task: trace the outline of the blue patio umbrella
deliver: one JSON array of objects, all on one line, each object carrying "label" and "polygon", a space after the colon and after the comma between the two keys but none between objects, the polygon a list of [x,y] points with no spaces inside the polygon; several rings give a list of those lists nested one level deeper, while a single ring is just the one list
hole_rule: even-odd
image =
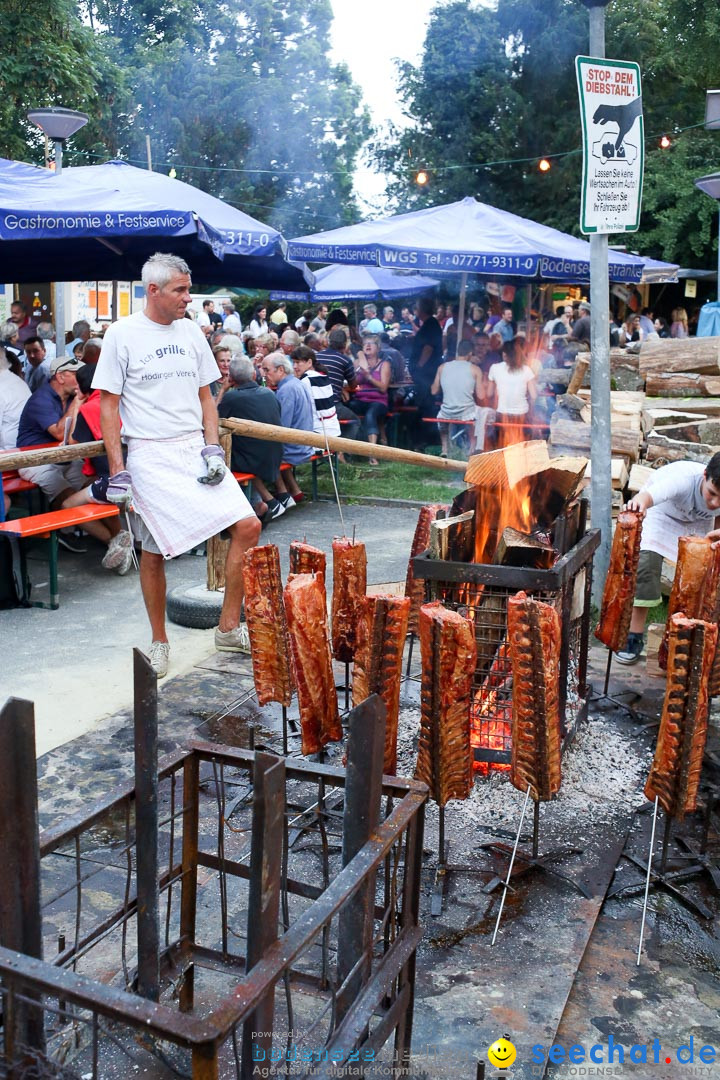
[{"label": "blue patio umbrella", "polygon": [[46,170],[0,158],[0,280],[37,281],[92,279],[138,280],[143,262],[157,250],[170,251],[186,259],[197,283],[305,290],[314,278],[305,267],[288,262],[283,235],[232,206],[188,184],[114,160],[102,165],[66,169],[57,177]]},{"label": "blue patio umbrella", "polygon": [[[586,241],[467,197],[457,202],[296,238],[287,243],[290,258],[306,261],[375,266],[429,273],[479,274],[491,278],[503,277],[528,280],[589,281],[590,244]],[[645,260],[641,257],[610,250],[609,279],[619,282],[641,282]],[[668,274],[678,270],[668,263]]]},{"label": "blue patio umbrella", "polygon": [[417,274],[397,272],[376,267],[331,265],[316,271],[314,288],[302,293],[285,293],[273,291],[270,298],[274,300],[291,300],[319,302],[335,300],[349,300],[380,301],[397,297],[415,296],[431,291],[439,285],[438,279]]}]

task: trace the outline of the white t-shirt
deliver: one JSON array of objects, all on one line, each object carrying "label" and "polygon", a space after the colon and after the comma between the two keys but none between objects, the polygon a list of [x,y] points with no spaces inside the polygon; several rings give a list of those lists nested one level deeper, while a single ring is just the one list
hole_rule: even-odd
[{"label": "white t-shirt", "polygon": [[658,469],[642,489],[653,497],[653,506],[648,509],[643,523],[640,546],[642,550],[655,551],[672,561],[677,561],[678,540],[681,535],[704,535],[713,528],[716,511],[709,509],[704,500],[701,489],[705,466],[700,463],[691,461],[676,461]]},{"label": "white t-shirt", "polygon": [[211,325],[211,321],[207,311],[203,309],[198,313],[196,321],[199,327],[205,327]]},{"label": "white t-shirt", "polygon": [[520,369],[510,370],[504,361],[491,366],[488,375],[488,379],[496,384],[498,397],[497,406],[497,412],[509,415],[525,415],[529,409],[529,402],[527,392],[527,384],[535,377],[529,366],[523,365]]},{"label": "white t-shirt", "polygon": [[10,450],[16,448],[19,420],[22,412],[31,392],[24,380],[9,370],[0,370],[0,450]]},{"label": "white t-shirt", "polygon": [[238,335],[242,333],[242,324],[238,314],[234,312],[227,315],[223,323],[223,329],[228,333],[234,333]]},{"label": "white t-shirt", "polygon": [[250,334],[254,338],[267,334],[268,330],[268,325],[266,321],[260,323],[254,318],[250,323],[248,329]]},{"label": "white t-shirt", "polygon": [[202,428],[202,411],[198,395],[199,389],[219,379],[220,372],[202,330],[191,320],[181,319],[167,325],[154,322],[142,312],[137,312],[112,325],[105,335],[93,382],[93,388],[120,395],[120,412],[124,436],[148,439],[169,439],[192,433]]}]

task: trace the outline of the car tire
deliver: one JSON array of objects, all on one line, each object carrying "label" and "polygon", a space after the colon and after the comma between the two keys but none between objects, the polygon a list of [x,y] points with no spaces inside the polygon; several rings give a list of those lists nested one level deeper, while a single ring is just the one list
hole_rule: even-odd
[{"label": "car tire", "polygon": [[220,591],[210,591],[204,586],[181,587],[173,589],[167,596],[166,607],[168,619],[175,624],[191,628],[209,629],[218,625],[224,594]]}]

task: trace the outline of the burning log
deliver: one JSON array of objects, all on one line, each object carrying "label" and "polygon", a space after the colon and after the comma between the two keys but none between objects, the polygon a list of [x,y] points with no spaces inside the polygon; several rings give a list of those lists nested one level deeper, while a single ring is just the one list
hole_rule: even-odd
[{"label": "burning log", "polygon": [[702,620],[688,619],[676,613],[670,620],[668,679],[655,754],[645,789],[646,798],[652,801],[657,797],[667,815],[680,819],[687,813],[695,810],[707,732],[708,698],[708,679],[717,642],[718,627]]},{"label": "burning log", "polygon": [[510,779],[516,788],[525,792],[529,785],[534,801],[548,801],[559,790],[561,782],[561,729],[559,707],[559,680],[561,629],[559,614],[552,606],[529,598],[523,591],[508,600],[508,637],[513,673],[512,748]]},{"label": "burning log", "polygon": [[254,681],[258,703],[262,706],[272,701],[288,707],[291,700],[294,684],[290,661],[290,646],[283,597],[279,552],[275,545],[253,547],[245,552],[243,558],[244,604],[250,642]]},{"label": "burning log", "polygon": [[474,548],[474,511],[470,510],[455,517],[447,517],[430,522],[430,556],[435,559],[467,562],[472,559]]},{"label": "burning log", "polygon": [[357,706],[374,692],[385,702],[386,710],[385,748],[383,772],[387,775],[395,775],[397,766],[397,741],[399,702],[404,644],[407,633],[410,598],[383,594],[364,597],[360,604],[353,678],[353,706]]},{"label": "burning log", "polygon": [[436,520],[439,514],[447,512],[447,505],[435,504],[421,507],[412,543],[406,578],[405,594],[411,601],[409,620],[409,630],[413,633],[418,633],[418,615],[425,596],[423,580],[416,580],[413,568],[413,558],[428,549],[430,540],[430,527],[432,522]]},{"label": "burning log", "polygon": [[442,807],[451,799],[466,799],[472,791],[473,767],[470,737],[471,687],[476,658],[475,640],[471,622],[436,601],[422,606],[419,615],[419,628],[422,660],[421,715],[418,756],[415,778],[429,785],[432,798]]},{"label": "burning log", "polygon": [[284,599],[297,685],[303,755],[317,753],[330,741],[342,740],[342,727],[340,721],[328,639],[326,602],[324,585],[319,575],[304,574],[297,576],[285,586]]},{"label": "burning log", "polygon": [[360,603],[364,597],[366,589],[367,561],[365,545],[346,538],[335,538],[332,543],[333,557],[332,636],[333,655],[336,659],[347,663],[352,661],[355,652],[357,627]]},{"label": "burning log", "polygon": [[322,574],[324,581],[326,577],[326,557],[325,552],[305,542],[297,541],[291,541],[289,551],[289,570],[291,574],[305,574],[309,573]]},{"label": "burning log", "polygon": [[[710,540],[706,537],[690,535],[679,538],[677,564],[668,606],[668,617],[664,636],[658,652],[658,663],[664,671],[667,667],[670,628],[672,616],[681,612],[688,618],[717,623],[720,613],[718,592],[720,585],[720,549],[714,549]],[[713,664],[713,675],[717,664]]]},{"label": "burning log", "polygon": [[500,565],[542,569],[548,569],[553,566],[558,556],[558,552],[547,542],[538,537],[521,532],[508,526],[503,531],[493,562]]},{"label": "burning log", "polygon": [[603,594],[599,623],[594,635],[613,652],[623,648],[627,640],[635,595],[642,526],[642,516],[636,511],[624,511],[618,515],[611,553],[609,570]]}]

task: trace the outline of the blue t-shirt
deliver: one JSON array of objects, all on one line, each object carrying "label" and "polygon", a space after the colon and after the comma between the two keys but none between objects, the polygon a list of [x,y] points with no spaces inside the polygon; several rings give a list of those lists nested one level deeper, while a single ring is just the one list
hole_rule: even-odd
[{"label": "blue t-shirt", "polygon": [[[306,389],[294,375],[288,375],[279,382],[276,392],[281,414],[281,424],[285,427],[313,432],[314,419],[312,402]],[[283,460],[297,465],[308,460],[315,451],[311,445],[283,444]]]},{"label": "blue t-shirt", "polygon": [[48,442],[50,438],[48,428],[57,423],[65,411],[62,399],[52,386],[50,382],[46,382],[32,394],[24,408],[19,421],[17,447],[30,446]]}]

